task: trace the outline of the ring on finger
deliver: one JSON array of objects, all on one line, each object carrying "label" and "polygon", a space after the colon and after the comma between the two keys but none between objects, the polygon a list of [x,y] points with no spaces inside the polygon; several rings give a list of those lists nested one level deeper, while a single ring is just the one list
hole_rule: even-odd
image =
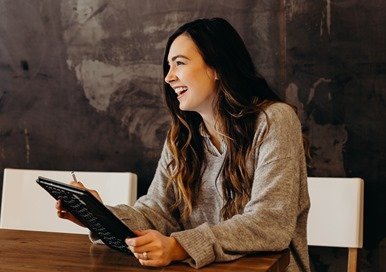
[{"label": "ring on finger", "polygon": [[146,251],[142,253],[143,257],[144,260],[148,260],[148,253]]}]

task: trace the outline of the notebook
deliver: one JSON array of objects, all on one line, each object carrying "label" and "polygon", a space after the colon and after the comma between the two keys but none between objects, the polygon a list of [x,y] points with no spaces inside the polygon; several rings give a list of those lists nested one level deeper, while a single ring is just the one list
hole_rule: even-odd
[{"label": "notebook", "polygon": [[128,254],[132,254],[125,242],[125,238],[137,236],[132,231],[105,206],[87,190],[79,188],[54,180],[39,176],[36,182],[48,192],[53,197],[58,200],[60,199],[64,208],[73,215],[94,234],[98,237],[108,246],[112,248]]}]

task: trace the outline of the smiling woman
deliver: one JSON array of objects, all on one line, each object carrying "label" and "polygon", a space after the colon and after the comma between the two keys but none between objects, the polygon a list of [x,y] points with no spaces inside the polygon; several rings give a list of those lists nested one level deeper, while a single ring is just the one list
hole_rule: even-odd
[{"label": "smiling woman", "polygon": [[[306,225],[309,206],[305,157],[302,140],[301,125],[293,108],[281,101],[257,72],[243,41],[234,28],[223,18],[197,20],[183,25],[172,34],[166,45],[163,65],[165,81],[164,92],[166,103],[172,117],[172,121],[155,175],[147,194],[138,199],[134,206],[120,205],[109,208],[139,236],[125,240],[130,249],[144,266],[164,266],[174,261],[183,260],[192,266],[198,268],[213,262],[230,261],[252,252],[267,251],[280,251],[290,247],[291,256],[288,271],[310,271],[306,238]],[[90,236],[95,241],[99,237]]]}]

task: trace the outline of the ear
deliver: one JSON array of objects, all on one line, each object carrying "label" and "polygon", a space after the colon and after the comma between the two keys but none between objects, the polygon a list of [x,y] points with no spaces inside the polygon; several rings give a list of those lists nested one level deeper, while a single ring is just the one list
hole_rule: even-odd
[{"label": "ear", "polygon": [[206,69],[206,72],[209,77],[209,78],[213,79],[213,77],[215,81],[219,80],[218,74],[216,70],[211,67],[208,66]]}]

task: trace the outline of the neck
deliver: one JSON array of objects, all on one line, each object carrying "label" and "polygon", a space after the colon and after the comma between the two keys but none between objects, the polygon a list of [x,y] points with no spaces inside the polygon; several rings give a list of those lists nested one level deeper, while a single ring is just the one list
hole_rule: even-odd
[{"label": "neck", "polygon": [[221,144],[221,137],[218,131],[218,124],[216,130],[216,122],[213,115],[202,115],[203,120],[207,131],[210,136],[210,138],[215,147],[219,150],[220,150]]}]

